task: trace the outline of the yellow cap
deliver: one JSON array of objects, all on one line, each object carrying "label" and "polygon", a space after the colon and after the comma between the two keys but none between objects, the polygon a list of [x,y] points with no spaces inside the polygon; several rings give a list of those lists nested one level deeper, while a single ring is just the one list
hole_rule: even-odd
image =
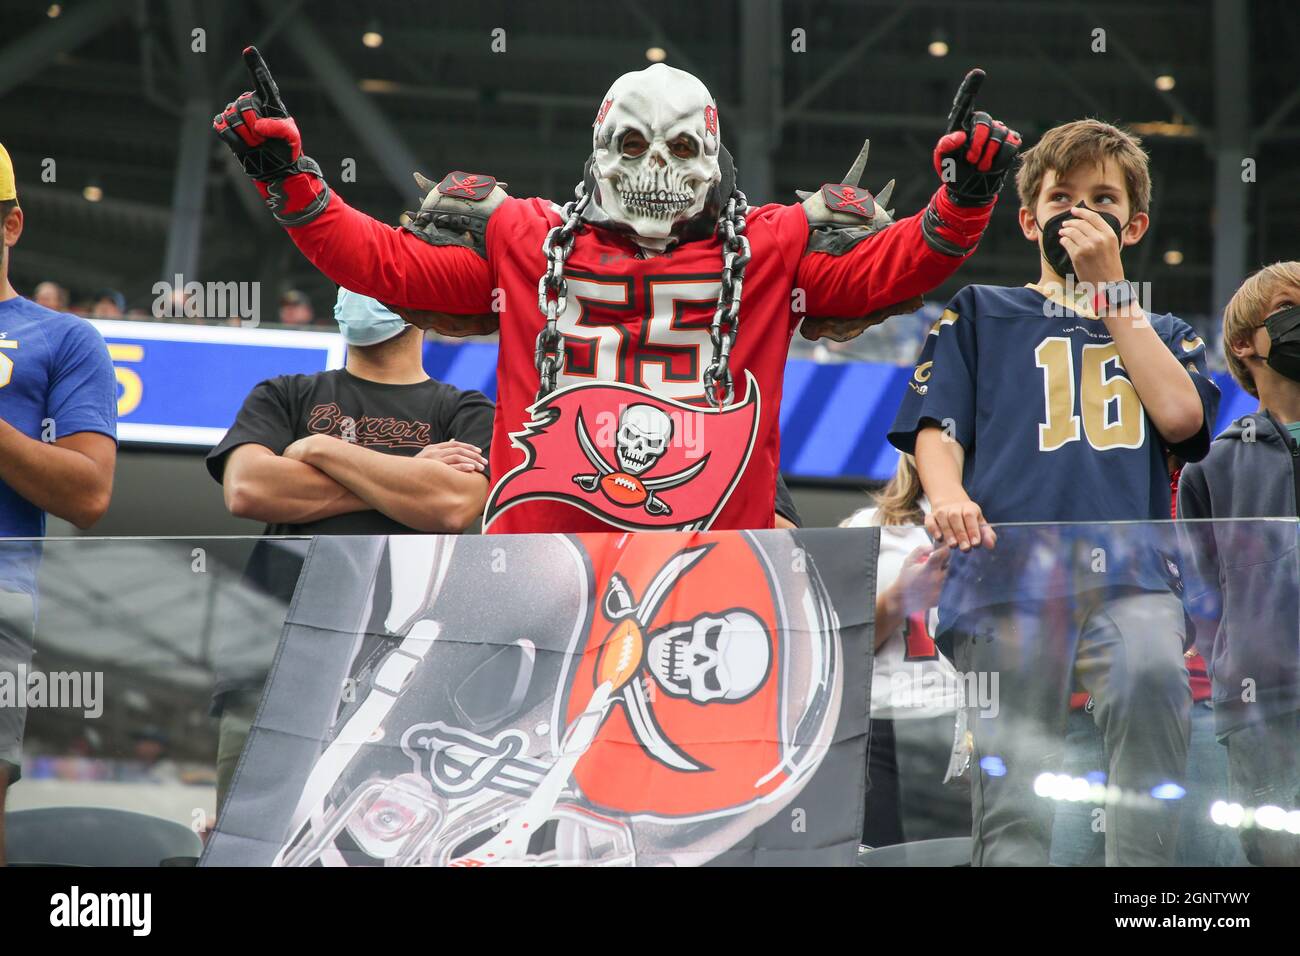
[{"label": "yellow cap", "polygon": [[17,199],[15,176],[12,162],[4,146],[0,143],[0,202]]}]

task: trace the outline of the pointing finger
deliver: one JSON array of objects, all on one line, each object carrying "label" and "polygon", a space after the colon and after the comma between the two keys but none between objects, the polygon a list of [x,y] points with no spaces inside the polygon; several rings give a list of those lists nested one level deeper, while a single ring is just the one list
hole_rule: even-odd
[{"label": "pointing finger", "polygon": [[952,132],[968,128],[973,112],[973,104],[975,96],[980,88],[985,77],[983,69],[976,68],[968,72],[964,78],[954,98],[948,119],[947,132]]},{"label": "pointing finger", "polygon": [[283,103],[277,86],[262,56],[255,46],[248,46],[243,52],[243,58],[253,78],[256,92],[260,97],[264,105],[272,111],[279,111],[279,116],[287,116],[288,112]]}]

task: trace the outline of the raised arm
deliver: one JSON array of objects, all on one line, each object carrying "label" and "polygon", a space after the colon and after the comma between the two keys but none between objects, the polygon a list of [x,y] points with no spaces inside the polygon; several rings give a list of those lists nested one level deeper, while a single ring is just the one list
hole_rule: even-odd
[{"label": "raised arm", "polygon": [[[1213,425],[1211,416],[1218,406],[1218,392],[1205,369],[1204,346],[1189,326],[1179,340],[1197,344],[1193,350],[1183,348],[1180,356],[1156,331],[1126,279],[1119,246],[1109,225],[1093,210],[1079,206],[1061,228],[1061,244],[1070,255],[1078,280],[1099,291],[1092,304],[1110,333],[1124,367],[1142,405],[1163,439],[1187,460],[1195,460],[1207,453]],[[1201,435],[1199,453],[1185,454],[1179,448]]]},{"label": "raised arm", "polygon": [[492,283],[486,259],[467,244],[433,244],[409,230],[386,225],[348,206],[326,183],[318,163],[303,154],[298,128],[286,109],[268,69],[254,47],[243,53],[254,80],[254,90],[243,94],[213,119],[214,130],[236,155],[277,220],[308,259],[330,279],[352,291],[378,299],[403,314],[413,324],[454,335],[486,333],[496,328],[496,316],[492,309]]},{"label": "raised arm", "polygon": [[826,184],[816,193],[802,194],[811,237],[797,272],[797,286],[806,292],[806,315],[800,333],[810,339],[825,337],[844,342],[893,314],[913,311],[921,305],[920,296],[942,284],[974,251],[990,217],[1004,178],[1016,159],[1020,135],[983,112],[974,112],[973,100],[984,74],[972,69],[963,82],[954,101],[945,135],[938,142],[933,153],[934,167],[942,183],[923,211],[896,223],[887,209],[892,182],[875,198],[857,185],[867,157],[865,148],[841,184]]},{"label": "raised arm", "polygon": [[962,207],[953,204],[945,186],[936,191],[926,209],[900,222],[879,222],[852,247],[838,254],[819,248],[818,230],[810,218],[813,239],[800,261],[796,281],[799,288],[806,290],[807,315],[800,329],[806,339],[828,338],[843,342],[894,315],[914,311],[922,305],[921,296],[945,282],[974,251],[991,215],[992,206]]},{"label": "raised arm", "polygon": [[[337,193],[331,193],[327,206],[309,222],[286,229],[290,237],[306,257],[330,279],[348,290],[375,298],[417,326],[450,335],[486,334],[497,329],[497,315],[491,311],[491,281],[488,263],[470,248],[451,245],[435,246],[423,241],[406,229],[390,227],[350,207]],[[310,182],[285,183],[289,193],[312,187]],[[304,172],[294,179],[311,179]]]}]

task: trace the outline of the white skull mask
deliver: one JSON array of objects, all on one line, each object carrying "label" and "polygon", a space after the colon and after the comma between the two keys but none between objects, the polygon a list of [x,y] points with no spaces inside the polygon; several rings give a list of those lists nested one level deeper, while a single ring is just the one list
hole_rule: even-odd
[{"label": "white skull mask", "polygon": [[689,698],[702,705],[716,700],[737,701],[749,696],[763,683],[771,662],[770,640],[760,620],[745,610],[731,610],[720,616],[703,615],[689,624],[669,628],[652,637],[648,649],[648,666],[659,684],[671,695]]},{"label": "white skull mask", "polygon": [[639,404],[628,406],[622,413],[616,439],[616,454],[620,468],[627,474],[637,475],[651,468],[666,451],[673,433],[673,425],[669,416],[661,410],[651,405]]},{"label": "white skull mask", "polygon": [[659,63],[644,70],[621,75],[606,94],[594,125],[592,170],[596,180],[594,220],[626,228],[651,248],[665,248],[675,228],[703,212],[711,188],[722,180],[719,162],[720,137],[716,105],[707,88],[693,75]]}]

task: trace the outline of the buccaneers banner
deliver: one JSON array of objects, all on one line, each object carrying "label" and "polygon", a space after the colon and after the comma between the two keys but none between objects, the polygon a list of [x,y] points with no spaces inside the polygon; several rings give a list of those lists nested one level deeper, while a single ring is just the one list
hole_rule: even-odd
[{"label": "buccaneers banner", "polygon": [[298,866],[675,865],[850,865],[855,859],[863,814],[877,543],[876,529],[579,535],[323,537],[313,541],[258,715],[203,865]]},{"label": "buccaneers banner", "polygon": [[661,398],[642,388],[620,383],[583,384],[555,391],[528,408],[532,417],[522,431],[510,434],[513,444],[524,451],[526,460],[497,482],[485,506],[485,530],[508,508],[525,501],[542,499],[569,503],[614,526],[634,530],[706,530],[724,506],[750,458],[760,417],[760,395],[752,374],[745,373],[745,398],[728,408],[714,409]]}]

